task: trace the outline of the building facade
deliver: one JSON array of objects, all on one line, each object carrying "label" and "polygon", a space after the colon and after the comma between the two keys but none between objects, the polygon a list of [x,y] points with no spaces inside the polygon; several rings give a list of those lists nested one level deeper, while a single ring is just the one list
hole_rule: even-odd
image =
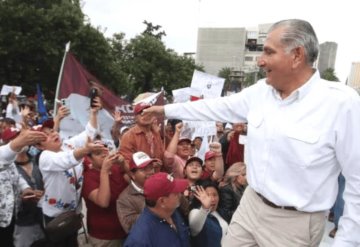
[{"label": "building facade", "polygon": [[333,42],[325,42],[321,44],[320,45],[319,55],[318,58],[317,63],[317,67],[321,75],[326,69],[330,68],[334,69],[335,67],[336,56],[337,50],[337,43]]},{"label": "building facade", "polygon": [[351,87],[358,91],[360,94],[360,62],[353,62],[351,68],[350,75],[349,75],[347,84]]}]

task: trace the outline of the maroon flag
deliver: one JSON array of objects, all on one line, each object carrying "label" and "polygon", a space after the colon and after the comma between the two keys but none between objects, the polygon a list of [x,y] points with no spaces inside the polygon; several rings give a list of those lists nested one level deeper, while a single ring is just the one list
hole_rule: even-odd
[{"label": "maroon flag", "polygon": [[80,64],[72,53],[66,51],[61,71],[59,77],[55,102],[65,102],[66,106],[70,109],[71,114],[62,120],[61,125],[62,137],[67,138],[81,132],[84,128],[89,118],[90,101],[89,96],[90,89],[93,87],[97,88],[105,110],[100,110],[98,117],[98,122],[102,136],[107,139],[111,140],[110,130],[114,121],[111,114],[115,109],[122,109],[122,116],[132,116],[133,114],[131,105],[126,101],[117,96],[107,88],[93,75]]},{"label": "maroon flag", "polygon": [[100,81],[83,67],[77,60],[71,52],[67,52],[64,64],[62,77],[60,83],[60,87],[59,91],[58,100],[64,98],[68,98],[70,94],[75,93],[84,96],[88,97],[89,93],[91,87],[94,86],[100,89],[101,94],[101,98],[104,106],[107,110],[112,112],[116,107],[120,107],[124,105],[130,105],[127,101],[123,100],[108,89],[102,85]]}]

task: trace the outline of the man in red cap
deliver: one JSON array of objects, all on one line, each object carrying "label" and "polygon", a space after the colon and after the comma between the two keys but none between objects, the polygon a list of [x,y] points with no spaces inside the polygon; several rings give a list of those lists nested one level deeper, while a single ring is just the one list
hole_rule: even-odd
[{"label": "man in red cap", "polygon": [[217,142],[213,142],[212,144],[211,142],[209,146],[211,150],[205,153],[204,163],[204,167],[201,179],[210,179],[216,182],[219,182],[222,178],[224,174],[224,166],[221,149],[221,144]]},{"label": "man in red cap", "polygon": [[188,181],[185,179],[175,179],[167,173],[159,172],[150,177],[145,181],[144,188],[146,207],[133,227],[124,245],[125,247],[130,246],[150,246],[165,247],[169,246],[178,247],[185,247],[190,246],[189,239],[189,230],[180,214],[176,209],[179,207],[181,194],[188,186]]},{"label": "man in red cap", "polygon": [[154,174],[154,162],[158,161],[155,159],[151,159],[148,155],[143,152],[137,152],[133,154],[132,159],[130,163],[130,173],[131,179],[130,183],[127,187],[119,196],[117,200],[117,213],[120,222],[124,230],[128,233],[140,215],[143,210],[145,206],[144,189],[144,184],[147,179]]},{"label": "man in red cap", "polygon": [[153,129],[153,123],[156,118],[150,114],[144,115],[143,110],[150,107],[150,105],[145,103],[140,103],[134,106],[135,122],[135,126],[133,127],[124,134],[121,140],[121,143],[119,151],[121,155],[123,155],[127,163],[127,169],[129,169],[128,165],[134,153],[140,151],[144,152],[152,158],[160,159],[162,162],[164,153],[164,145],[159,132]]}]

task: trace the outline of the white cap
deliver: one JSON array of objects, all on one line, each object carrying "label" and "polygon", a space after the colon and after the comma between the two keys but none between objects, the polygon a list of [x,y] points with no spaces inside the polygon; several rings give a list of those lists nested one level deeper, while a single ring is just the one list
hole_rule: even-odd
[{"label": "white cap", "polygon": [[129,129],[129,126],[123,126],[122,128],[121,126],[120,133],[121,134],[122,134],[127,130]]}]

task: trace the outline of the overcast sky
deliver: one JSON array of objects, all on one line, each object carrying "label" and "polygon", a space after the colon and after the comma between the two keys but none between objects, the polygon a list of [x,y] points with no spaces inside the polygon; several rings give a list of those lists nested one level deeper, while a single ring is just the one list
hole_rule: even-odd
[{"label": "overcast sky", "polygon": [[142,22],[146,20],[156,25],[160,25],[167,35],[164,40],[167,48],[171,48],[181,54],[185,52],[196,52],[197,32],[198,27],[242,27],[251,28],[263,23],[272,23],[283,19],[296,18],[307,20],[312,24],[318,37],[320,43],[328,41],[336,42],[338,46],[335,71],[340,80],[345,81],[350,71],[352,62],[360,62],[360,23],[359,0],[329,0],[325,1],[309,0],[296,1],[286,0],[257,0],[252,1],[232,0],[83,0],[83,11],[88,17],[92,25],[96,27],[101,27],[107,37],[111,37],[113,33],[122,32],[126,34],[125,38],[129,39],[145,30],[145,26]]}]

